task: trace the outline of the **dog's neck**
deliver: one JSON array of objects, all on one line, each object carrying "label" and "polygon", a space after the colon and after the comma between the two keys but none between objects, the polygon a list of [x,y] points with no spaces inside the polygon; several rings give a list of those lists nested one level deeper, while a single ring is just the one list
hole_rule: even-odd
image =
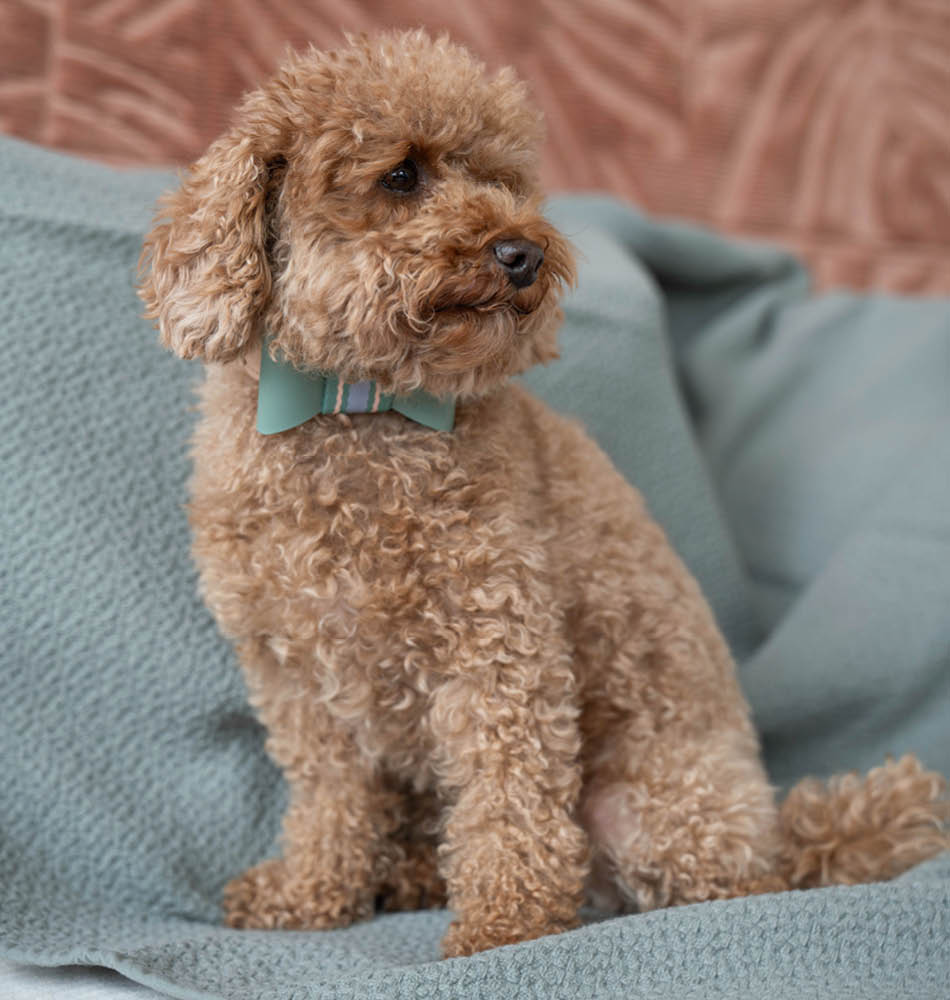
[{"label": "dog's neck", "polygon": [[454,428],[455,400],[450,398],[438,398],[422,390],[401,397],[382,393],[374,381],[346,383],[333,374],[301,371],[285,360],[273,360],[265,340],[262,345],[258,378],[257,430],[266,436],[293,428],[320,414],[355,413],[375,413],[393,410],[413,421],[438,431],[450,431]]}]

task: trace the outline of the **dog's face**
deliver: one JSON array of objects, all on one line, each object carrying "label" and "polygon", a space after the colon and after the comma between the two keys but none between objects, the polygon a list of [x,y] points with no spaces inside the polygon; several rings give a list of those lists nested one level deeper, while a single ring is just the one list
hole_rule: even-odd
[{"label": "dog's face", "polygon": [[374,378],[386,392],[480,393],[506,376],[554,356],[560,287],[573,279],[570,251],[562,237],[542,216],[536,169],[541,120],[510,70],[489,77],[467,51],[417,32],[355,42],[341,51],[296,57],[269,83],[244,101],[236,127],[211,147],[164,206],[164,217],[147,238],[142,294],[167,343],[184,356],[226,361],[235,359],[265,332],[297,366],[335,372],[347,381]]}]

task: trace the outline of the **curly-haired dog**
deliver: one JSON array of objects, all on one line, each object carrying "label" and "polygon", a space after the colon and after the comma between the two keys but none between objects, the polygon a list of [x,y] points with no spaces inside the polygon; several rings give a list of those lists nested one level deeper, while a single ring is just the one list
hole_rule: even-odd
[{"label": "curly-haired dog", "polygon": [[[146,245],[142,294],[167,346],[207,363],[194,449],[191,518],[205,598],[239,653],[252,699],[291,790],[281,858],[262,862],[226,889],[226,919],[234,926],[328,928],[370,916],[378,902],[401,909],[446,901],[457,915],[443,943],[446,955],[461,955],[574,927],[585,890],[603,905],[642,909],[784,887],[885,878],[944,846],[939,779],[908,758],[859,778],[799,786],[777,810],[732,661],[704,599],[635,492],[583,432],[507,379],[554,356],[560,288],[573,280],[570,248],[541,214],[536,167],[541,123],[511,71],[489,76],[465,50],[416,32],[355,41],[337,52],[299,55],[243,103],[234,128],[214,144],[167,200]],[[271,436],[256,431],[257,359],[266,334],[274,359],[398,397],[423,390],[458,401],[455,430],[439,432],[394,412],[328,413]]]}]

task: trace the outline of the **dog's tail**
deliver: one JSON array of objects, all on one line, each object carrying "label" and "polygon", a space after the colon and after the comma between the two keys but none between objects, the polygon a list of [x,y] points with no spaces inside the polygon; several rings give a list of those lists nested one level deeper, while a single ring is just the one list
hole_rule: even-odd
[{"label": "dog's tail", "polygon": [[854,772],[831,777],[826,783],[810,777],[795,785],[784,800],[779,815],[782,843],[782,880],[788,888],[809,888],[833,885],[846,885],[887,880],[950,847],[950,801],[946,796],[946,781],[938,774],[925,770],[915,756],[908,754],[896,762],[892,760],[862,776]]}]

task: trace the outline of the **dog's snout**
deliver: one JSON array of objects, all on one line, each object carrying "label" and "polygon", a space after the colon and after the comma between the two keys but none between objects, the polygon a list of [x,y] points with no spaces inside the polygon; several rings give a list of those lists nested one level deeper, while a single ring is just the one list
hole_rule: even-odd
[{"label": "dog's snout", "polygon": [[541,247],[527,239],[504,239],[495,243],[492,249],[496,259],[513,285],[519,289],[530,286],[536,280],[538,272],[544,260],[544,253]]}]

